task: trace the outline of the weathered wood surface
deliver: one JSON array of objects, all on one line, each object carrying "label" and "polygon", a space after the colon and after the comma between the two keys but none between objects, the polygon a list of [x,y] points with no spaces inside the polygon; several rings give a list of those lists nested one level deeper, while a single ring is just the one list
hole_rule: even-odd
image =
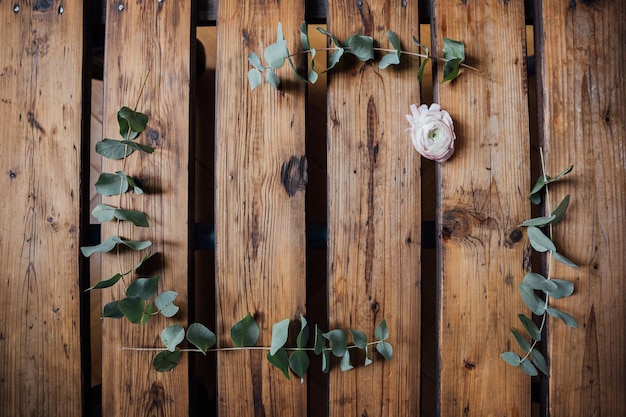
[{"label": "weathered wood surface", "polygon": [[[413,149],[406,129],[408,125],[405,118],[411,103],[419,103],[418,60],[406,59],[401,66],[379,71],[377,62],[362,63],[347,55],[341,66],[328,74],[328,230],[329,328],[357,329],[365,332],[369,340],[374,340],[374,330],[382,319],[386,319],[394,352],[393,361],[387,362],[371,348],[370,354],[375,363],[364,368],[362,355],[354,355],[352,359],[355,369],[341,373],[338,361],[333,361],[330,377],[330,416],[419,416],[420,286],[421,207],[420,202],[420,157]],[[385,1],[363,2],[361,9],[352,1],[334,1],[329,3],[328,30],[342,40],[355,33],[372,36],[378,46],[387,47],[386,30],[391,29],[397,33],[406,48],[412,47],[411,36],[419,36],[418,11],[416,2],[401,8],[400,3]]]},{"label": "weathered wood surface", "polygon": [[440,222],[440,239],[439,353],[440,367],[439,405],[441,416],[530,416],[530,380],[520,369],[509,366],[499,358],[501,352],[517,348],[508,327],[519,328],[517,314],[526,311],[518,292],[518,285],[529,265],[529,246],[519,223],[530,216],[528,193],[530,184],[529,139],[525,58],[524,6],[522,1],[459,2],[443,0],[436,2],[433,12],[435,24],[433,32],[438,51],[442,50],[444,37],[465,41],[467,61],[489,75],[466,71],[453,83],[436,86],[435,98],[453,117],[457,135],[456,152],[452,159],[439,166]]},{"label": "weathered wood surface", "polygon": [[[256,2],[219,2],[217,36],[216,159],[215,205],[217,321],[218,344],[222,347],[231,346],[230,328],[250,312],[256,319],[261,331],[258,346],[270,346],[272,325],[286,318],[297,319],[305,312],[305,242],[304,191],[299,189],[291,198],[281,182],[281,167],[294,156],[300,158],[305,152],[304,109],[305,103],[304,84],[296,80],[286,65],[280,72],[284,91],[276,91],[266,84],[251,92],[247,81],[248,53],[255,52],[262,56],[264,47],[276,41],[278,21],[282,23],[290,52],[300,49],[298,28],[304,17],[304,4],[300,1],[291,0],[278,3]],[[218,408],[220,415],[237,416],[301,416],[306,414],[306,384],[301,385],[298,378],[287,379],[265,359],[266,351],[238,351],[218,353]],[[296,66],[304,73],[306,60],[302,57],[295,57]]]},{"label": "weathered wood surface", "polygon": [[80,206],[82,62],[82,2],[65,3],[61,13],[60,8],[22,2],[1,2],[0,7],[0,40],[0,125],[3,129],[0,144],[0,212],[0,329],[0,416],[60,415],[69,417],[82,415],[80,322],[79,317],[79,212]]},{"label": "weathered wood surface", "polygon": [[626,407],[626,284],[625,238],[626,232],[626,87],[622,70],[626,65],[626,2],[581,2],[543,1],[541,12],[539,47],[542,113],[540,125],[549,173],[553,175],[571,164],[575,166],[567,181],[550,186],[553,207],[567,194],[571,195],[570,207],[564,220],[553,229],[556,248],[579,265],[576,270],[554,262],[552,277],[572,280],[575,284],[575,294],[568,298],[551,301],[552,305],[574,316],[580,326],[576,329],[568,328],[560,321],[551,319],[548,329],[548,348],[551,371],[548,412],[555,416],[622,416]]},{"label": "weathered wood surface", "polygon": [[[116,116],[121,105],[134,108],[146,70],[151,70],[137,109],[150,117],[146,131],[138,140],[156,148],[152,155],[136,153],[128,157],[125,172],[142,180],[146,194],[137,196],[127,192],[121,200],[122,207],[147,212],[151,226],[146,229],[124,224],[120,228],[114,223],[102,224],[102,240],[114,234],[129,239],[152,241],[151,252],[156,254],[141,276],[161,275],[160,290],[174,290],[179,294],[175,303],[182,308],[175,318],[167,320],[158,315],[144,327],[132,324],[125,320],[103,320],[103,365],[102,414],[108,416],[184,416],[189,414],[189,384],[186,355],[173,372],[157,373],[150,365],[155,352],[133,352],[121,349],[125,347],[163,347],[158,334],[163,328],[174,323],[185,325],[187,320],[187,284],[189,267],[188,232],[190,163],[189,159],[191,2],[127,2],[109,1],[107,12],[104,94],[104,137],[120,139]],[[136,264],[145,253],[123,251],[119,265],[114,252],[102,256],[102,278],[107,278]],[[113,172],[122,169],[121,162],[104,159],[102,171]],[[122,292],[104,290],[103,303],[124,297]],[[104,199],[105,203],[118,206],[118,196]]]}]

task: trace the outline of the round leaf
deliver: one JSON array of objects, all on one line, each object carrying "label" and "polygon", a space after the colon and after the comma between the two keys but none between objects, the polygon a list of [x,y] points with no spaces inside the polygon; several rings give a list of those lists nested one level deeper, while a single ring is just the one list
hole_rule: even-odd
[{"label": "round leaf", "polygon": [[257,341],[259,337],[260,331],[258,326],[252,315],[249,312],[244,319],[234,324],[231,330],[231,338],[235,347],[240,347],[253,346]]},{"label": "round leaf", "polygon": [[288,334],[290,321],[288,318],[274,324],[272,328],[272,337],[270,349],[270,355],[275,355],[277,351],[283,347],[286,343],[288,338]]},{"label": "round leaf", "polygon": [[144,311],[145,303],[141,298],[137,297],[128,297],[123,299],[118,302],[118,306],[120,310],[129,321],[133,323],[138,323],[141,321]]},{"label": "round leaf", "polygon": [[138,297],[144,300],[148,300],[152,298],[156,293],[158,289],[158,285],[160,277],[158,275],[152,278],[139,278],[132,282],[129,286],[126,291],[126,297]]},{"label": "round leaf", "polygon": [[308,355],[305,351],[299,350],[295,350],[289,357],[289,366],[294,373],[300,378],[302,379],[308,370],[310,364],[310,360]]},{"label": "round leaf", "polygon": [[179,307],[173,304],[174,299],[179,295],[173,291],[167,291],[158,295],[155,301],[155,304],[159,312],[164,316],[169,318],[174,316],[178,311]]},{"label": "round leaf", "polygon": [[163,329],[160,336],[162,342],[170,352],[174,352],[176,350],[176,346],[183,341],[185,336],[185,332],[184,328],[180,325],[174,324]]},{"label": "round leaf", "polygon": [[180,360],[181,356],[181,351],[177,350],[173,352],[168,350],[164,350],[155,356],[153,360],[153,368],[159,372],[165,372],[170,370],[177,366]]},{"label": "round leaf", "polygon": [[266,357],[270,364],[280,369],[287,379],[290,379],[289,368],[289,359],[287,351],[283,348],[280,348],[273,356],[268,352]]},{"label": "round leaf", "polygon": [[387,342],[382,341],[376,344],[376,350],[389,362],[392,358],[393,354],[393,350],[392,345]]},{"label": "round leaf", "polygon": [[194,323],[189,326],[187,333],[187,340],[199,349],[204,353],[215,344],[217,340],[215,334],[209,329],[201,323]]},{"label": "round leaf", "polygon": [[339,357],[343,357],[347,349],[347,337],[345,333],[341,330],[336,329],[322,334],[326,339],[330,341],[331,349],[334,356]]}]

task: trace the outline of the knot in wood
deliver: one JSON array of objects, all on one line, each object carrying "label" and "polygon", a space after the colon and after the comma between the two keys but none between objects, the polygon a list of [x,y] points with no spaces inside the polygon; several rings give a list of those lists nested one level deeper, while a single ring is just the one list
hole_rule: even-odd
[{"label": "knot in wood", "polygon": [[288,162],[284,162],[281,169],[281,181],[287,193],[290,197],[294,196],[298,190],[304,190],[308,182],[308,164],[306,156],[298,157],[293,155]]},{"label": "knot in wood", "polygon": [[442,217],[442,237],[445,239],[464,236],[468,234],[470,229],[470,215],[466,211],[459,209],[454,209],[444,213]]}]

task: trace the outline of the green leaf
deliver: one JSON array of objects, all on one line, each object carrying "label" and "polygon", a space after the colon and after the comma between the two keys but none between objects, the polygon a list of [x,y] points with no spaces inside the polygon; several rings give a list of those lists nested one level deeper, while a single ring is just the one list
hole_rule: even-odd
[{"label": "green leaf", "polygon": [[265,72],[265,78],[267,83],[275,89],[279,90],[280,83],[280,79],[276,73],[273,70],[269,69]]},{"label": "green leaf", "polygon": [[555,217],[555,218],[552,223],[554,225],[558,224],[564,217],[565,214],[569,205],[570,200],[570,196],[568,193],[563,199],[558,206],[552,213]]},{"label": "green leaf", "polygon": [[349,350],[346,350],[341,358],[340,365],[340,369],[343,371],[348,371],[352,369],[353,369],[353,367],[350,361],[350,354]]},{"label": "green leaf", "polygon": [[535,294],[534,290],[527,285],[523,283],[519,284],[519,289],[522,299],[528,308],[536,315],[542,315],[545,311],[545,301],[540,298]]},{"label": "green leaf", "polygon": [[289,54],[287,47],[287,40],[281,40],[267,46],[264,50],[264,57],[267,62],[271,68],[275,70],[280,68],[284,65],[285,59]]},{"label": "green leaf", "polygon": [[308,26],[306,22],[305,21],[301,23],[299,27],[300,37],[301,44],[303,49],[306,51],[311,49],[308,33]]},{"label": "green leaf", "polygon": [[326,346],[326,340],[323,335],[316,323],[315,328],[315,337],[314,348],[314,352],[316,355],[320,355]]},{"label": "green leaf", "polygon": [[570,166],[555,176],[556,177],[551,178],[550,182],[553,182],[558,180],[562,177],[568,174],[572,171],[574,166],[572,165]]},{"label": "green leaf", "polygon": [[133,192],[138,195],[142,194],[144,192],[143,191],[139,186],[136,181],[132,177],[128,176],[126,176],[126,181],[127,181],[129,185],[133,187]]},{"label": "green leaf", "polygon": [[172,317],[179,311],[179,307],[174,304],[173,303],[178,294],[173,291],[165,291],[167,292],[160,293],[155,300],[155,304],[160,314],[167,318]]},{"label": "green leaf", "polygon": [[82,254],[86,257],[90,257],[94,253],[103,253],[108,252],[115,248],[116,244],[122,244],[134,250],[142,250],[147,248],[151,246],[151,241],[142,241],[126,240],[122,239],[117,236],[111,236],[106,240],[98,245],[81,247]]},{"label": "green leaf", "polygon": [[128,297],[123,299],[118,302],[118,308],[131,323],[139,323],[141,320],[144,313],[145,303],[141,298],[137,297]]},{"label": "green leaf", "polygon": [[301,327],[300,331],[296,339],[296,344],[297,348],[301,349],[305,347],[308,342],[309,336],[309,326],[307,321],[304,316],[300,316]]},{"label": "green leaf", "polygon": [[96,190],[99,193],[105,196],[109,196],[123,194],[128,191],[129,185],[126,176],[123,171],[119,171],[114,174],[110,173],[101,173],[98,179],[95,184]]},{"label": "green leaf", "polygon": [[281,348],[272,356],[268,351],[266,357],[269,363],[281,370],[287,379],[290,379],[289,368],[289,358],[286,349]]},{"label": "green leaf", "polygon": [[123,276],[122,274],[117,273],[112,277],[108,279],[100,281],[93,286],[87,289],[86,291],[89,291],[95,289],[101,289],[110,287],[116,284]]},{"label": "green leaf", "polygon": [[357,330],[348,329],[348,331],[352,336],[354,343],[354,345],[358,347],[360,349],[365,349],[367,345],[367,337],[363,331]]},{"label": "green leaf", "polygon": [[149,154],[153,153],[155,149],[153,147],[135,142],[127,140],[122,140],[121,143],[128,146],[130,149],[135,150],[141,151]]},{"label": "green leaf", "polygon": [[376,328],[375,331],[375,336],[378,340],[382,341],[387,339],[389,336],[389,334],[386,321],[387,320],[383,319]]},{"label": "green leaf", "polygon": [[247,76],[251,91],[255,90],[261,84],[262,80],[261,72],[257,69],[255,68],[251,68],[248,72]]},{"label": "green leaf", "polygon": [[530,193],[530,197],[532,200],[533,196],[539,196],[539,192],[550,182],[550,177],[545,175],[542,175],[538,177],[538,178]]},{"label": "green leaf", "polygon": [[119,309],[118,301],[113,301],[106,304],[103,309],[102,316],[101,318],[112,318],[119,319],[123,317],[124,317],[124,313]]},{"label": "green leaf", "polygon": [[530,360],[526,359],[523,359],[520,364],[522,369],[527,375],[532,376],[537,376],[538,372],[534,365],[532,364]]},{"label": "green leaf", "polygon": [[393,47],[399,53],[402,49],[400,40],[396,33],[391,30],[387,30],[386,35],[387,38]]},{"label": "green leaf", "polygon": [[463,42],[458,41],[444,37],[443,42],[444,44],[442,54],[443,52],[443,58],[447,60],[459,59],[461,62],[465,60],[465,47]]},{"label": "green leaf", "polygon": [[201,323],[193,323],[188,328],[186,336],[188,341],[199,349],[206,355],[207,350],[216,344],[217,340],[216,335],[209,329]]},{"label": "green leaf", "polygon": [[546,308],[546,312],[550,315],[557,318],[561,319],[566,325],[573,328],[577,328],[578,326],[577,322],[574,317],[566,313],[555,308],[553,307],[549,306]]},{"label": "green leaf", "polygon": [[389,362],[392,358],[393,354],[393,350],[392,345],[387,342],[383,341],[380,341],[380,342],[376,344],[376,350]]},{"label": "green leaf", "polygon": [[379,62],[379,66],[378,64],[379,69],[384,69],[391,65],[396,65],[400,64],[400,61],[398,53],[394,52],[390,52],[386,54],[385,54]]},{"label": "green leaf", "polygon": [[365,349],[365,353],[364,366],[367,366],[373,363],[372,359],[371,359],[369,354],[369,350],[366,344]]},{"label": "green leaf", "polygon": [[273,324],[272,331],[272,336],[270,349],[269,354],[273,355],[281,348],[286,344],[288,338],[288,334],[290,321],[289,319],[285,319],[277,323]]},{"label": "green leaf", "polygon": [[330,38],[333,44],[336,49],[337,50],[328,56],[327,68],[322,72],[326,72],[333,68],[340,60],[344,53],[344,49],[338,39],[333,35],[327,31],[320,27],[316,27],[318,31],[323,34]]},{"label": "green leaf", "polygon": [[551,291],[556,291],[558,287],[556,283],[552,282],[551,280],[547,280],[545,277],[537,273],[529,272],[524,276],[523,283],[527,285],[534,290]]},{"label": "green leaf", "polygon": [[259,72],[263,72],[266,68],[263,66],[259,57],[256,53],[253,52],[248,55],[248,60],[251,65]]},{"label": "green leaf", "polygon": [[418,72],[418,79],[420,83],[422,82],[423,76],[427,62],[429,61],[429,58],[428,57],[421,59],[421,63]]},{"label": "green leaf", "polygon": [[520,356],[517,353],[513,352],[504,352],[500,354],[500,356],[504,361],[510,365],[515,367],[520,366],[521,360]]},{"label": "green leaf", "polygon": [[299,350],[295,350],[289,357],[289,366],[294,373],[302,380],[308,369],[310,365],[310,361],[309,357],[305,351]]},{"label": "green leaf", "polygon": [[443,69],[443,77],[442,82],[450,81],[454,79],[459,75],[460,65],[463,60],[456,58],[458,59],[453,59],[445,62]]},{"label": "green leaf", "polygon": [[165,372],[171,370],[177,366],[180,361],[181,357],[181,351],[177,350],[173,352],[168,350],[164,350],[155,356],[153,360],[153,368],[159,372]]},{"label": "green leaf", "polygon": [[518,317],[531,338],[538,341],[541,341],[541,333],[536,325],[530,318],[523,314],[518,314]]},{"label": "green leaf", "polygon": [[296,77],[296,78],[300,80],[300,81],[307,82],[307,79],[300,75],[295,67],[295,66],[291,58],[289,57],[287,57],[290,67],[293,73]]},{"label": "green leaf", "polygon": [[563,255],[557,252],[552,252],[552,256],[553,256],[555,260],[568,266],[573,268],[577,268],[577,264],[576,264],[567,258]]},{"label": "green leaf", "polygon": [[317,82],[319,74],[315,71],[315,63],[314,59],[316,55],[316,50],[314,49],[310,49],[311,59],[311,66],[310,70],[308,74],[308,79],[313,85]]},{"label": "green leaf", "polygon": [[344,48],[346,53],[356,56],[359,60],[364,62],[369,60],[374,59],[373,44],[373,39],[371,36],[367,36],[358,34],[354,34],[348,38],[342,43],[342,47]]},{"label": "green leaf", "polygon": [[170,352],[175,352],[177,345],[183,341],[185,336],[185,330],[181,325],[175,324],[169,326],[162,330],[160,337],[162,342]]},{"label": "green leaf", "polygon": [[531,349],[531,344],[525,339],[521,333],[512,328],[510,328],[510,330],[514,336],[515,339],[520,348],[525,352],[529,352]]},{"label": "green leaf", "polygon": [[[125,139],[133,139],[144,130],[149,120],[147,115],[135,111],[125,106],[118,111],[117,117],[121,136]],[[131,131],[130,138],[128,134],[129,127]]]},{"label": "green leaf", "polygon": [[129,286],[126,291],[126,297],[138,297],[144,300],[148,300],[152,298],[156,293],[158,289],[158,285],[160,277],[158,274],[157,276],[150,278],[139,278],[132,282]]},{"label": "green leaf", "polygon": [[549,297],[557,299],[563,298],[571,295],[574,291],[574,284],[568,281],[559,279],[552,279],[551,281],[555,284],[557,288],[553,291],[545,292]]},{"label": "green leaf", "polygon": [[330,351],[325,349],[322,353],[322,362],[321,364],[322,372],[327,373],[329,372],[330,368]]},{"label": "green leaf", "polygon": [[334,356],[338,357],[342,357],[347,349],[347,338],[345,333],[341,330],[336,329],[322,334],[330,342],[331,350]]},{"label": "green leaf", "polygon": [[144,310],[141,321],[142,326],[146,326],[144,325],[154,316],[155,310],[154,304],[150,301]]},{"label": "green leaf", "polygon": [[115,207],[105,204],[98,204],[92,211],[92,215],[101,223],[109,222],[115,218]]},{"label": "green leaf", "polygon": [[530,219],[526,220],[519,225],[520,226],[533,226],[540,227],[545,226],[549,224],[553,221],[555,220],[556,216],[552,215],[550,216],[544,216]]},{"label": "green leaf", "polygon": [[537,349],[533,349],[531,352],[530,357],[535,366],[543,373],[547,376],[549,377],[550,375],[548,366],[544,356]]},{"label": "green leaf", "polygon": [[555,252],[556,248],[553,242],[538,228],[530,225],[527,229],[527,233],[532,247],[539,252],[543,252],[550,251]]},{"label": "green leaf", "polygon": [[253,346],[258,340],[260,331],[258,326],[252,315],[249,312],[242,320],[234,324],[231,329],[231,338],[235,347],[242,347]]},{"label": "green leaf", "polygon": [[129,221],[136,226],[141,227],[149,227],[149,222],[148,224],[147,216],[144,212],[132,210],[124,209],[114,209],[114,216],[118,219],[124,221]]},{"label": "green leaf", "polygon": [[95,149],[98,154],[106,158],[111,159],[118,160],[123,158],[132,154],[134,150],[120,141],[106,138],[102,140],[97,142],[95,146]]}]

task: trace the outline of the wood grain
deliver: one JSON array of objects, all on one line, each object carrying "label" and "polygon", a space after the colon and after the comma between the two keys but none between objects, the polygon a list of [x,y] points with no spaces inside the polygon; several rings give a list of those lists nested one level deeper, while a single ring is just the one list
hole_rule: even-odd
[{"label": "wood grain", "polygon": [[3,133],[0,142],[0,212],[0,347],[0,416],[56,415],[69,416],[82,416],[81,353],[79,309],[79,238],[82,95],[82,2],[71,2],[65,5],[61,14],[56,6],[36,7],[24,2],[2,2],[0,6],[0,40],[0,125]]},{"label": "wood grain", "polygon": [[530,416],[530,380],[520,369],[509,366],[499,358],[500,352],[517,349],[508,328],[520,328],[517,313],[526,312],[517,289],[529,265],[529,245],[518,224],[531,215],[528,199],[530,165],[525,50],[524,6],[522,1],[461,2],[444,0],[435,2],[433,32],[437,55],[441,55],[444,37],[465,42],[467,61],[489,75],[466,71],[452,83],[435,85],[435,100],[453,116],[457,136],[456,152],[452,159],[439,166],[440,209],[438,214],[440,233],[439,357],[440,361],[439,409],[442,416]]},{"label": "wood grain", "polygon": [[[104,90],[104,137],[120,139],[116,115],[121,106],[134,107],[146,71],[151,70],[137,109],[150,117],[147,129],[137,140],[156,148],[153,154],[134,153],[126,162],[125,172],[140,179],[146,192],[142,195],[125,194],[121,202],[121,207],[144,211],[148,214],[150,227],[145,229],[123,224],[120,228],[114,223],[102,224],[102,240],[112,235],[138,240],[150,239],[153,244],[150,249],[155,255],[141,275],[133,274],[129,278],[160,275],[160,291],[171,290],[178,292],[176,303],[181,309],[175,318],[167,320],[158,315],[145,326],[131,324],[126,320],[103,320],[103,383],[102,414],[108,416],[183,416],[189,414],[189,384],[186,355],[173,372],[157,373],[150,365],[155,352],[134,352],[122,350],[123,347],[163,347],[159,335],[163,328],[174,323],[185,325],[187,321],[187,288],[189,269],[189,184],[190,82],[191,2],[127,2],[109,1],[107,12]],[[114,252],[102,256],[102,277],[109,277],[136,264],[145,253],[122,251],[119,266]],[[122,169],[122,162],[104,159],[102,167],[106,173]],[[122,291],[103,291],[103,303],[124,297]],[[118,196],[104,199],[105,203],[118,206]]]},{"label": "wood grain", "polygon": [[575,282],[575,293],[570,297],[550,302],[553,306],[574,316],[580,326],[576,329],[569,328],[557,320],[550,320],[548,330],[548,349],[551,371],[548,411],[550,415],[585,416],[609,416],[622,415],[626,409],[626,285],[625,236],[626,184],[626,86],[623,75],[626,59],[626,2],[572,2],[544,1],[541,8],[539,45],[542,114],[540,126],[545,150],[548,171],[553,175],[571,164],[575,167],[564,182],[554,184],[550,189],[554,206],[567,194],[571,195],[570,207],[564,220],[554,228],[554,240],[558,250],[579,265],[576,270],[554,262],[552,276]]},{"label": "wood grain", "polygon": [[[295,80],[286,63],[279,73],[282,80],[282,91],[276,91],[266,84],[251,92],[247,81],[248,53],[255,52],[262,56],[263,48],[276,41],[278,21],[282,23],[289,50],[293,52],[300,48],[298,28],[304,17],[304,2],[291,0],[278,2],[220,2],[218,11],[217,42],[216,168],[215,203],[217,322],[218,345],[231,347],[230,328],[250,311],[260,327],[258,346],[270,346],[272,325],[286,318],[295,320],[305,313],[305,244],[304,191],[300,190],[290,197],[281,182],[281,166],[294,156],[300,158],[305,152],[304,108],[305,104],[304,84]],[[266,351],[218,353],[218,408],[220,415],[237,416],[302,416],[306,414],[306,385],[301,385],[297,376],[288,380],[265,359]],[[295,63],[302,73],[306,73],[304,56],[295,57]]]},{"label": "wood grain", "polygon": [[[330,416],[419,416],[420,284],[421,209],[420,204],[420,158],[411,145],[405,116],[409,111],[409,105],[420,101],[417,77],[418,60],[406,59],[401,66],[379,71],[377,62],[360,63],[347,55],[340,66],[328,74],[328,229],[329,328],[357,329],[365,332],[369,340],[374,340],[374,329],[384,318],[387,322],[394,353],[393,361],[387,362],[371,348],[370,354],[375,363],[364,368],[362,355],[352,354],[354,369],[348,372],[340,372],[338,361],[334,361],[330,374]],[[329,31],[342,40],[355,33],[372,36],[377,46],[390,47],[385,35],[388,28],[397,33],[406,49],[411,47],[411,35],[419,36],[418,12],[416,3],[402,7],[399,2],[383,1],[363,2],[360,9],[354,1],[330,1],[328,15]]]}]

